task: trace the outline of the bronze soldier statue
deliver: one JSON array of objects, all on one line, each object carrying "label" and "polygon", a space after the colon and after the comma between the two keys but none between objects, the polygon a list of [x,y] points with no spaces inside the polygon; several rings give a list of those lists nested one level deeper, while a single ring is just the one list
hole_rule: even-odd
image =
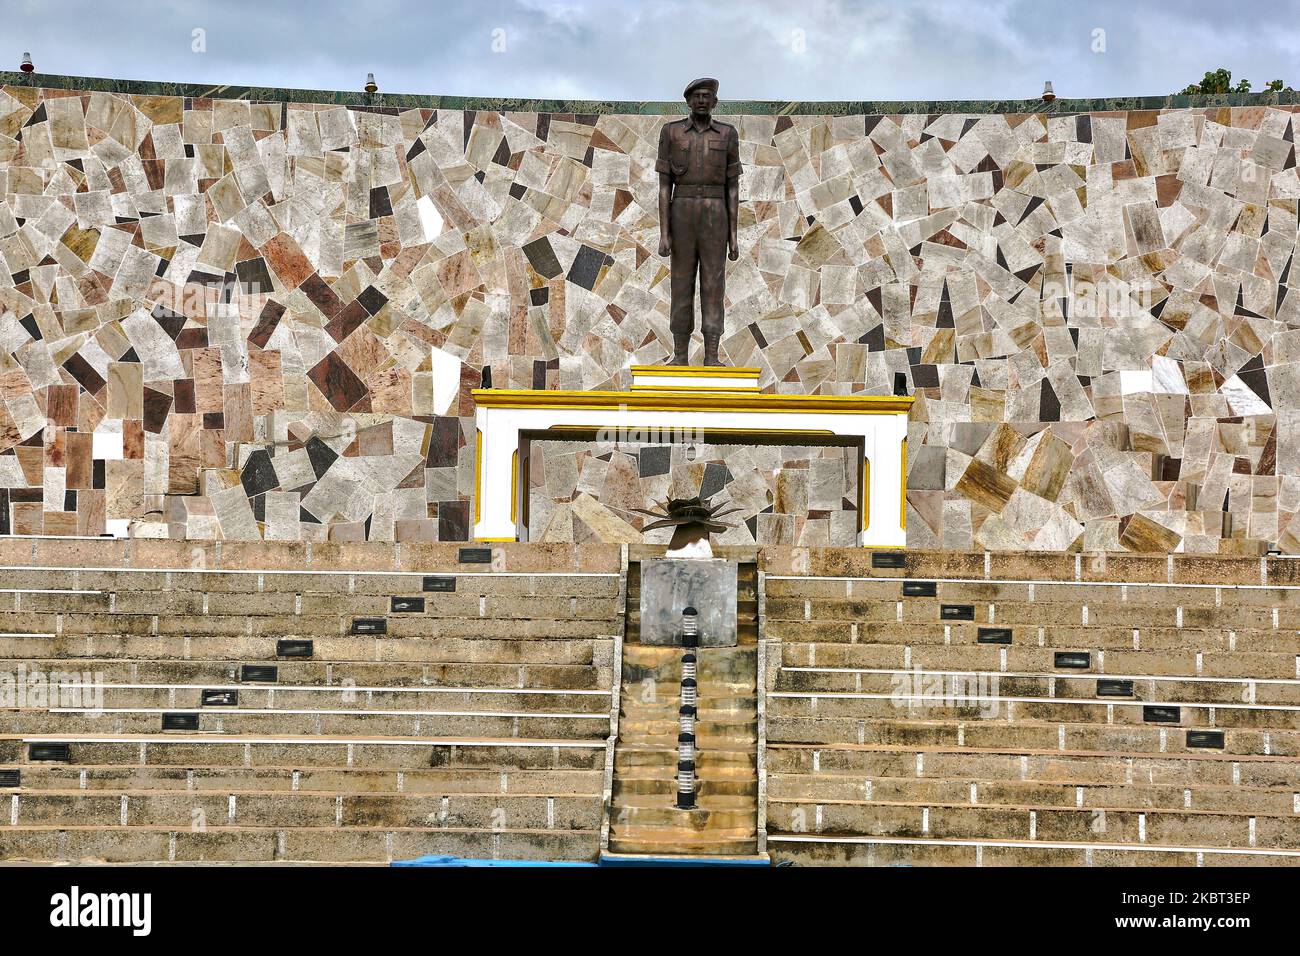
[{"label": "bronze soldier statue", "polygon": [[718,353],[723,327],[725,272],[724,252],[733,261],[738,258],[737,226],[740,162],[736,127],[711,118],[717,103],[718,80],[704,77],[690,83],[683,93],[691,112],[689,118],[663,125],[658,145],[660,256],[671,257],[671,329],[674,341],[673,365],[688,365],[690,338],[694,328],[694,306],[697,269],[699,274],[701,321],[705,350],[704,365],[722,365]]}]

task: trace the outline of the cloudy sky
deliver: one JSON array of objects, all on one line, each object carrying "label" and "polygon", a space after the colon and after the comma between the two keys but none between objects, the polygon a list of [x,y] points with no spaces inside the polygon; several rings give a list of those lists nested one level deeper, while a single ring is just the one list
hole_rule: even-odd
[{"label": "cloudy sky", "polygon": [[352,0],[0,0],[0,65],[12,70],[28,49],[41,72],[124,78],[328,89],[358,89],[372,70],[385,91],[462,95],[633,100],[676,99],[684,82],[703,73],[721,78],[723,99],[800,100],[1002,99],[1035,97],[1049,78],[1060,96],[1160,95],[1175,92],[1220,65],[1259,87],[1277,77],[1300,89],[1300,0],[765,0]]}]

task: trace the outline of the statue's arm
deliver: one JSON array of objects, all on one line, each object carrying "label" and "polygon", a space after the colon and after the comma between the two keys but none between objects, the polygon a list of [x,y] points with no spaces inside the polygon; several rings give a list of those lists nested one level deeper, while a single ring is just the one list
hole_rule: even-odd
[{"label": "statue's arm", "polygon": [[660,231],[659,256],[664,257],[671,255],[670,207],[672,187],[672,176],[669,161],[669,129],[667,123],[661,129],[655,168],[659,175],[658,215]]},{"label": "statue's arm", "polygon": [[738,258],[738,229],[739,183],[741,168],[738,145],[738,132],[733,128],[730,134],[727,162],[727,199],[729,234],[728,241],[728,254],[730,259],[734,260]]}]

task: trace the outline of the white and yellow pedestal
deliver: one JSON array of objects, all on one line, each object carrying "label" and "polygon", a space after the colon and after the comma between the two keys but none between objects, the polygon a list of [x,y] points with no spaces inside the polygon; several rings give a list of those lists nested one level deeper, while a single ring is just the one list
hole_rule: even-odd
[{"label": "white and yellow pedestal", "polygon": [[861,525],[857,543],[865,547],[900,548],[905,546],[906,435],[911,397],[852,395],[787,395],[761,392],[758,368],[675,366],[634,366],[631,391],[585,391],[478,389],[473,392],[476,403],[477,454],[474,538],[483,541],[527,540],[528,465],[532,441],[548,439],[624,441],[669,444],[681,441],[744,444],[839,445],[858,449]]}]

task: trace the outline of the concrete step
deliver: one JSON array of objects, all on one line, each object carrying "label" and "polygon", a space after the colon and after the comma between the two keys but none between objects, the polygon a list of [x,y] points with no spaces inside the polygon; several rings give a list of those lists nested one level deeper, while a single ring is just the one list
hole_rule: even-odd
[{"label": "concrete step", "polygon": [[770,835],[767,847],[773,862],[812,866],[1000,866],[1041,867],[1130,866],[1142,867],[1165,866],[1300,866],[1300,853],[1218,849],[1191,846],[1163,847],[1109,843],[1067,843],[1020,840],[968,840],[874,837],[843,837],[802,834]]},{"label": "concrete step", "polygon": [[299,862],[380,864],[432,854],[479,858],[595,861],[599,851],[599,830],[557,830],[446,828],[294,827],[285,828],[209,826],[203,831],[159,826],[118,826],[41,826],[0,828],[0,858],[11,862],[116,863],[248,863]]},{"label": "concrete step", "polygon": [[827,834],[968,839],[1020,839],[1052,841],[1111,842],[1173,846],[1193,844],[1213,847],[1293,849],[1300,845],[1300,819],[1293,813],[1274,815],[1186,810],[1156,810],[1041,807],[994,807],[928,804],[887,804],[876,802],[835,802],[791,801],[768,798],[768,831],[777,834],[808,832]]},{"label": "concrete step", "polygon": [[1286,814],[1295,812],[1295,792],[1290,788],[1267,789],[1259,788],[1131,784],[1086,784],[1067,781],[1047,782],[994,779],[982,780],[893,778],[863,778],[824,774],[798,774],[768,773],[768,796],[774,800],[857,800],[916,803],[970,803],[985,806],[1035,806],[1185,810]]}]

